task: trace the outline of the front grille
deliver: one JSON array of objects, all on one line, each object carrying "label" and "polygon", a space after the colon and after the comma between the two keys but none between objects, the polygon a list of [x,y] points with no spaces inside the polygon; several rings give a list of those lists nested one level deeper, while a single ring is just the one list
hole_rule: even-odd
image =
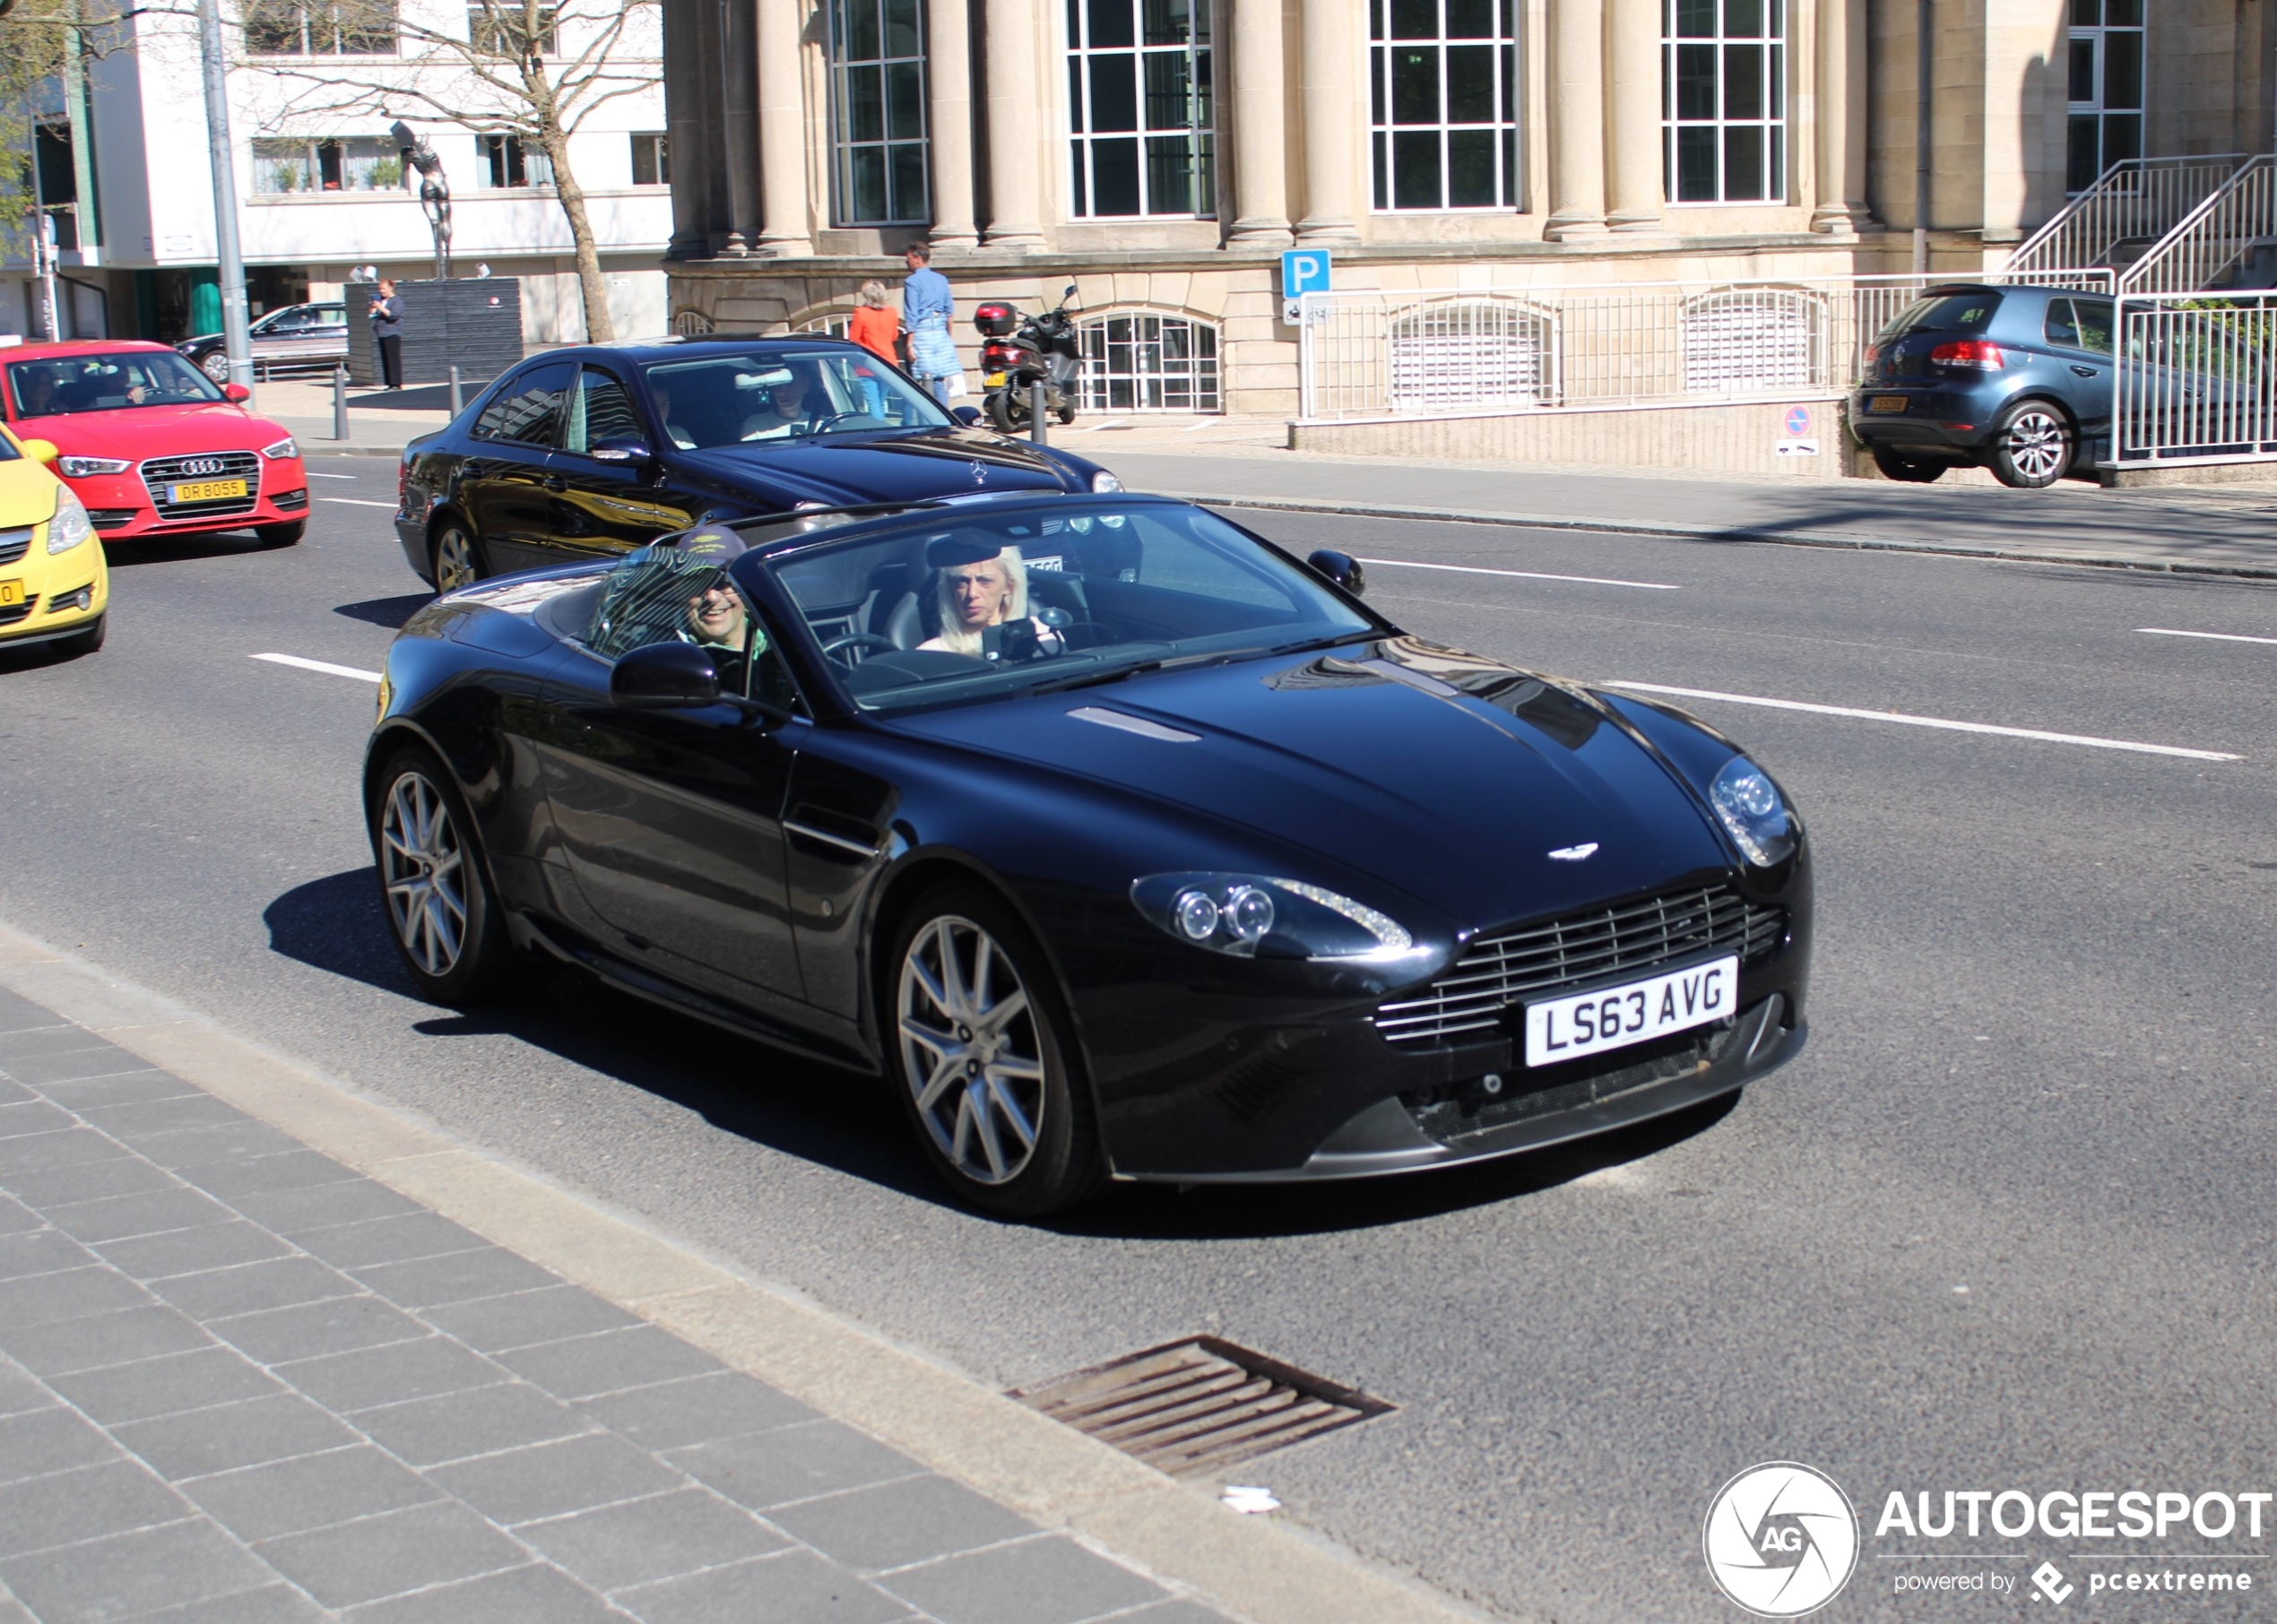
[{"label": "front grille", "polygon": [[28,551],[33,531],[30,527],[0,531],[0,565],[13,564],[22,558]]},{"label": "front grille", "polygon": [[1388,1041],[1403,1045],[1429,1044],[1466,1033],[1489,1033],[1500,1028],[1510,1006],[1530,995],[1583,986],[1624,972],[1644,970],[1713,950],[1736,952],[1744,963],[1762,957],[1783,939],[1787,920],[1783,909],[1749,903],[1727,885],[1673,892],[1478,937],[1423,997],[1384,1003],[1376,1013],[1376,1025]]},{"label": "front grille", "polygon": [[[223,517],[252,511],[258,503],[260,459],[250,452],[221,452],[145,461],[141,469],[143,480],[160,517],[166,520]],[[212,501],[175,504],[165,499],[169,486],[177,482],[241,479],[247,482],[247,496]]]},{"label": "front grille", "polygon": [[98,531],[113,530],[127,527],[133,523],[139,510],[134,509],[90,509],[91,521]]},{"label": "front grille", "polygon": [[29,618],[37,607],[39,600],[34,596],[21,605],[0,608],[0,626],[13,625]]},{"label": "front grille", "polygon": [[305,489],[278,493],[272,498],[273,506],[280,512],[299,511],[307,508],[308,505],[308,492]]}]

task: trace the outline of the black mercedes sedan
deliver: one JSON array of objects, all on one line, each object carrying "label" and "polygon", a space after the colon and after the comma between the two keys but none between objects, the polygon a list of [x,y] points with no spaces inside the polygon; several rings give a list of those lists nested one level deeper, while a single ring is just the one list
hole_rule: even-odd
[{"label": "black mercedes sedan", "polygon": [[977,428],[978,412],[951,413],[895,367],[858,346],[820,335],[782,338],[708,338],[576,347],[533,357],[496,381],[447,427],[406,445],[400,467],[396,531],[413,571],[444,592],[489,576],[597,557],[611,557],[698,523],[793,511],[998,490],[1119,491],[1120,481],[1091,461]]},{"label": "black mercedes sedan", "polygon": [[1811,863],[1798,815],[1769,774],[1724,736],[1662,704],[1564,681],[1408,635],[1363,603],[1358,565],[1327,550],[1301,562],[1211,512],[1160,497],[977,493],[903,506],[704,526],[625,556],[447,592],[413,616],[390,650],[362,787],[388,920],[418,987],[446,1004],[497,995],[536,960],[567,961],[623,989],[852,1072],[882,1075],[941,1178],[975,1205],[1029,1216],[1079,1201],[1109,1179],[1190,1182],[1335,1179],[1416,1170],[1543,1147],[1734,1092],[1801,1045],[1811,937]]}]

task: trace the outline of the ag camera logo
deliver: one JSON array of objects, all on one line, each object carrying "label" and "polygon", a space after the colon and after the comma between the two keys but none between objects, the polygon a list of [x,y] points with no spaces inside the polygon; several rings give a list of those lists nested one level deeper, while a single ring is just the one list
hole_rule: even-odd
[{"label": "ag camera logo", "polygon": [[1822,1472],[1796,1463],[1774,1462],[1752,1466],[1727,1481],[1712,1500],[1703,1528],[1704,1555],[1711,1579],[1728,1599],[1751,1613],[1766,1618],[1796,1618],[1822,1607],[1840,1592],[1856,1568],[1860,1536],[1855,1509],[1844,1491]]}]

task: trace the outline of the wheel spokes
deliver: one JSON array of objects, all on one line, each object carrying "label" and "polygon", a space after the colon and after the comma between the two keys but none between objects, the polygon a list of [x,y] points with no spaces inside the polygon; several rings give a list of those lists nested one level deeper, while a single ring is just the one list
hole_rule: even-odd
[{"label": "wheel spokes", "polygon": [[901,966],[896,1025],[903,1075],[922,1126],[939,1152],[960,1175],[982,1185],[1000,1186],[1021,1175],[1039,1146],[1045,1093],[1045,1076],[1033,1005],[1015,962],[984,929],[968,919],[945,915],[928,921],[911,939]]}]

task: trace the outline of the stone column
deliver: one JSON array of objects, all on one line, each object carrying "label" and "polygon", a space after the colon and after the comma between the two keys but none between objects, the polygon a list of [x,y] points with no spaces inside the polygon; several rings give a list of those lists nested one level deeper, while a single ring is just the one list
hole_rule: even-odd
[{"label": "stone column", "polygon": [[1652,233],[1663,230],[1664,177],[1662,93],[1661,0],[1606,0],[1606,67],[1610,91],[1606,136],[1610,229],[1615,232]]},{"label": "stone column", "polygon": [[726,232],[720,252],[728,257],[748,255],[758,235],[758,195],[752,175],[758,154],[759,125],[757,107],[757,45],[754,0],[719,0],[720,135],[724,211],[719,222]]},{"label": "stone column", "polygon": [[[1234,119],[1234,201],[1236,215],[1228,241],[1278,248],[1292,240],[1287,214],[1282,0],[1233,0],[1233,73],[1221,83],[1240,86],[1238,102],[1230,108]],[[1226,107],[1235,99],[1220,96],[1218,106]]]},{"label": "stone column", "polygon": [[668,152],[671,156],[672,232],[665,257],[674,260],[708,257],[710,250],[706,230],[704,199],[706,155],[704,150],[699,82],[704,59],[699,39],[700,0],[666,0],[659,16],[662,30]]},{"label": "stone column", "polygon": [[1814,231],[1840,235],[1874,228],[1866,196],[1868,151],[1866,58],[1869,37],[1865,0],[1819,0],[1817,10],[1815,142],[1817,203],[1811,224]]},{"label": "stone column", "polygon": [[1356,122],[1368,101],[1358,65],[1356,26],[1362,9],[1358,0],[1303,0],[1301,56],[1305,213],[1296,230],[1299,242],[1325,245],[1357,241],[1362,151]]},{"label": "stone column", "polygon": [[812,253],[811,223],[806,162],[801,0],[757,0],[758,113],[762,231],[756,250],[777,257],[804,256]]},{"label": "stone column", "polygon": [[929,0],[926,14],[929,162],[932,218],[929,240],[937,250],[970,250],[978,243],[974,217],[969,22],[966,0]]},{"label": "stone column", "polygon": [[1026,253],[1045,246],[1039,210],[1041,173],[1050,170],[1040,149],[1038,112],[1039,82],[1037,40],[1045,22],[1035,0],[984,0],[990,216],[986,235],[988,246]]},{"label": "stone column", "polygon": [[1604,0],[1549,0],[1549,48],[1551,214],[1544,234],[1551,241],[1577,241],[1606,236]]}]

